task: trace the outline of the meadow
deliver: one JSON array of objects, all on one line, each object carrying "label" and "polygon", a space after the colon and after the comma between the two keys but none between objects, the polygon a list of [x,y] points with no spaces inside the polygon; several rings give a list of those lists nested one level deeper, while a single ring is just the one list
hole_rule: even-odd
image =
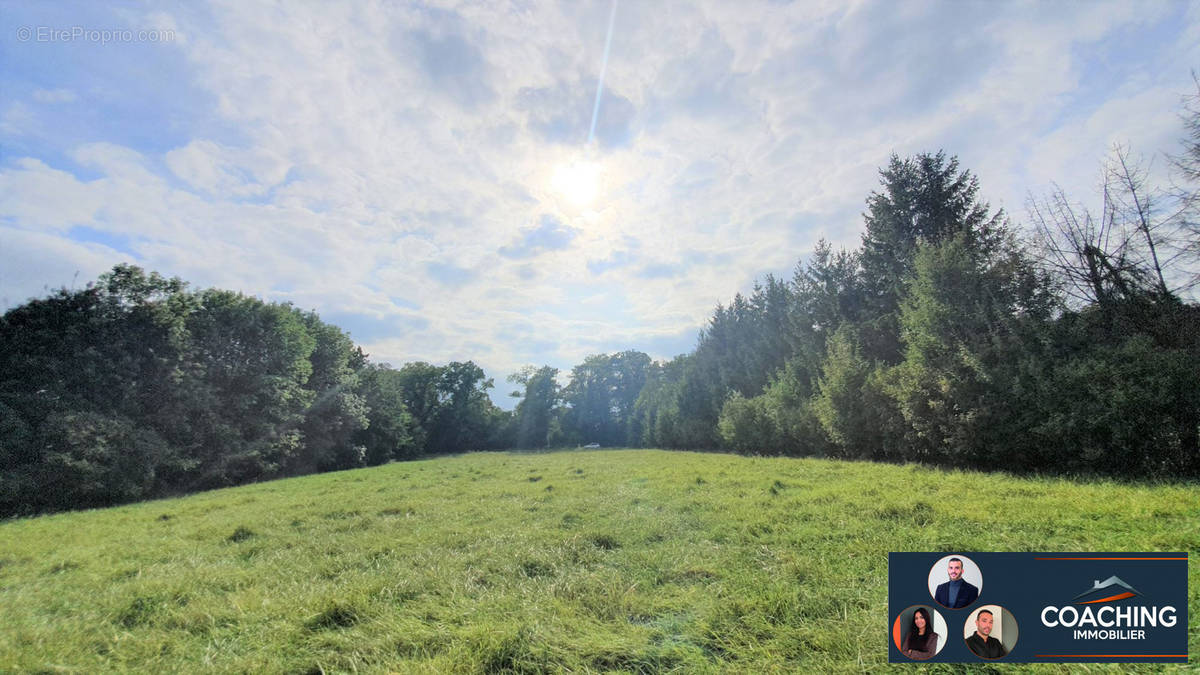
[{"label": "meadow", "polygon": [[[659,672],[798,672],[914,670],[957,673],[961,665],[887,665],[887,552],[891,551],[1200,551],[1200,485],[1145,485],[1029,478],[870,463],[639,450],[601,450],[539,453],[476,453],[284,480],[100,510],[0,522],[0,672]],[[1027,668],[1045,673],[1180,670],[1195,667],[1200,651],[1200,575],[1194,562],[1189,572],[1189,665],[1045,665]]]}]

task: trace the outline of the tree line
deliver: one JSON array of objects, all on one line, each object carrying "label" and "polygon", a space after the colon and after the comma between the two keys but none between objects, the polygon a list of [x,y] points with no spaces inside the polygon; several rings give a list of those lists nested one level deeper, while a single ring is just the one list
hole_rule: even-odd
[{"label": "tree line", "polygon": [[99,506],[302,474],[376,464],[433,453],[502,446],[506,442],[496,435],[507,415],[486,396],[492,383],[475,363],[410,363],[399,369],[371,362],[346,333],[310,312],[224,290],[189,290],[186,283],[120,264],[84,290],[64,290],[7,311],[0,321],[0,516]]},{"label": "tree line", "polygon": [[692,352],[659,363],[638,352],[592,356],[571,371],[568,385],[558,389],[555,369],[531,367],[511,379],[524,386],[515,416],[520,447],[552,447],[586,440],[643,447],[716,448],[751,454],[813,455],[1027,472],[1161,478],[1200,476],[1200,306],[1185,299],[1200,279],[1200,105],[1199,94],[1185,104],[1183,151],[1171,158],[1178,181],[1169,189],[1154,188],[1127,147],[1115,146],[1103,170],[1102,202],[1097,212],[1075,205],[1061,189],[1029,203],[1031,226],[1023,231],[980,199],[978,179],[942,152],[892,158],[880,172],[880,188],[868,196],[860,247],[837,251],[823,240],[789,280],[769,277],[715,310]]},{"label": "tree line", "polygon": [[[714,311],[693,352],[656,363],[640,352],[592,356],[571,371],[568,385],[559,389],[554,368],[527,369],[512,379],[525,387],[515,413],[520,447],[550,447],[588,441],[646,447],[725,449],[747,454],[811,455],[1014,471],[1161,478],[1200,475],[1200,306],[1182,300],[1178,292],[1195,281],[1184,274],[1173,288],[1150,251],[1194,247],[1196,230],[1145,227],[1138,213],[1117,214],[1107,201],[1102,219],[1113,232],[1090,234],[1089,244],[1072,233],[1072,223],[1093,219],[1084,212],[1045,219],[1033,241],[1020,241],[1010,221],[978,200],[978,181],[953,158],[937,153],[892,160],[881,172],[881,190],[870,194],[861,248],[836,251],[823,240],[789,281],[771,277]],[[1133,204],[1140,185],[1123,195]],[[1070,260],[1058,248],[1080,252]]]},{"label": "tree line", "polygon": [[1013,471],[1161,478],[1200,476],[1200,305],[1183,299],[1200,277],[1200,100],[1198,96],[1187,109],[1184,152],[1173,158],[1181,180],[1172,190],[1153,190],[1126,148],[1116,147],[1104,172],[1103,202],[1097,213],[1076,205],[1060,190],[1030,204],[1030,237],[980,199],[978,179],[942,152],[891,158],[867,199],[860,247],[838,251],[822,240],[789,280],[769,277],[715,310],[692,352],[662,362],[636,350],[590,356],[563,376],[552,366],[529,366],[508,378],[519,401],[511,413],[496,407],[487,394],[495,385],[474,362],[374,364],[345,332],[307,311],[221,289],[191,290],[185,282],[121,264],[81,291],[63,289],[10,310],[0,317],[0,516],[102,506],[251,482],[467,450],[585,445],[717,449],[749,454],[810,455]]}]

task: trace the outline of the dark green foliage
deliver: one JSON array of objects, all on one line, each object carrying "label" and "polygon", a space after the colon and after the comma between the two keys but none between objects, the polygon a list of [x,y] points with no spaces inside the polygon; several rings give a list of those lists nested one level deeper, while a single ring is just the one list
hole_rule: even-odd
[{"label": "dark green foliage", "polygon": [[304,386],[316,396],[305,412],[304,420],[300,427],[305,451],[300,462],[293,463],[289,469],[292,473],[346,469],[365,465],[366,447],[358,442],[357,433],[369,427],[368,404],[360,390],[357,371],[366,367],[361,352],[341,329],[322,322],[315,313],[307,312],[301,317],[307,332],[316,341],[309,359],[313,369]]},{"label": "dark green foliage", "polygon": [[818,417],[815,403],[813,377],[802,362],[808,360],[797,357],[785,365],[774,377],[762,396],[764,405],[772,420],[777,437],[778,453],[794,456],[828,455],[831,449],[830,440]]},{"label": "dark green foliage", "polygon": [[[639,350],[592,355],[571,370],[568,384],[560,388],[555,367],[528,368],[513,376],[521,399],[512,415],[494,406],[487,395],[493,384],[475,362],[409,363],[398,369],[372,364],[344,331],[294,307],[217,289],[190,291],[185,283],[121,264],[81,291],[62,290],[10,310],[0,318],[0,516],[100,506],[209,488],[438,454],[504,447],[540,448],[582,444],[730,449],[747,454],[819,455],[1014,470],[1162,477],[1200,476],[1200,308],[1178,298],[1163,280],[1184,276],[1162,266],[1158,244],[1175,246],[1187,262],[1189,241],[1162,242],[1153,211],[1141,200],[1141,176],[1120,151],[1109,171],[1103,224],[1075,229],[1053,220],[1070,209],[1041,214],[1042,254],[1057,285],[1037,269],[1003,217],[979,201],[977,179],[941,153],[891,159],[868,202],[861,250],[836,252],[822,240],[789,282],[771,277],[715,309],[693,352],[657,364]],[[1194,196],[1181,199],[1183,219],[1197,212]],[[1180,161],[1194,168],[1192,147]]]},{"label": "dark green foliage", "polygon": [[894,154],[886,169],[881,170],[882,192],[872,192],[868,199],[861,257],[861,276],[864,308],[862,340],[867,358],[891,365],[899,362],[904,354],[899,333],[899,309],[912,273],[918,244],[935,245],[960,235],[972,250],[987,251],[992,247],[1003,224],[1003,214],[988,215],[988,205],[977,202],[978,180],[968,172],[959,170],[957,158],[946,159],[943,152],[901,160]]},{"label": "dark green foliage", "polygon": [[317,342],[307,331],[301,315],[289,306],[272,304],[229,291],[207,290],[198,293],[199,308],[189,316],[187,324],[196,376],[188,381],[188,445],[194,447],[198,468],[189,474],[188,487],[201,489],[239,484],[284,474],[285,465],[298,462],[303,440],[302,423],[317,394],[304,386],[314,371],[310,358]]},{"label": "dark green foliage", "polygon": [[727,446],[742,454],[774,454],[779,450],[780,434],[774,418],[768,410],[766,397],[762,396],[747,399],[735,391],[723,406],[719,421],[718,427],[722,440]]},{"label": "dark green foliage", "polygon": [[666,440],[670,433],[663,430],[669,420],[677,415],[676,395],[686,356],[680,356],[665,363],[652,363],[648,371],[647,380],[635,403],[635,428],[639,430],[639,435],[634,440],[635,444],[644,447],[678,447]]},{"label": "dark green foliage", "polygon": [[[1124,335],[1111,334],[1109,326],[1119,320],[1097,307],[1078,314],[1065,314],[1056,327],[1059,350],[1038,382],[1037,400],[1044,417],[1032,428],[1040,448],[1052,448],[1052,452],[1030,452],[1029,462],[1035,466],[1061,468],[1075,472],[1131,476],[1200,476],[1200,429],[1200,351],[1196,344],[1200,331],[1200,310],[1194,306],[1181,306],[1141,332]],[[1162,324],[1173,325],[1174,337],[1165,344],[1153,335]]]},{"label": "dark green foliage", "polygon": [[562,398],[568,408],[563,414],[562,426],[566,436],[580,443],[595,442],[607,447],[637,444],[639,434],[636,410],[638,397],[645,387],[651,372],[651,359],[644,353],[635,350],[612,354],[600,354],[587,357],[584,362],[572,369],[570,382],[562,391]]},{"label": "dark green foliage", "polygon": [[859,271],[861,254],[857,251],[848,252],[844,250],[834,253],[829,243],[823,239],[818,241],[807,266],[798,266],[793,281],[795,303],[792,320],[793,340],[797,353],[812,357],[804,348],[811,339],[818,359],[823,350],[825,337],[832,334],[843,323],[858,321],[863,311],[864,296]]},{"label": "dark green foliage", "polygon": [[516,447],[528,449],[548,447],[551,443],[552,430],[558,432],[554,440],[561,441],[561,427],[555,418],[561,397],[559,387],[556,380],[558,369],[547,366],[536,369],[532,366],[527,367],[509,377],[509,381],[524,386],[523,391],[513,392],[513,396],[521,398],[515,409]]},{"label": "dark green foliage", "polygon": [[695,354],[679,356],[664,364],[652,365],[648,372],[647,382],[635,403],[636,428],[640,429],[641,442],[646,446],[676,448],[713,448],[719,446],[717,426],[720,408],[725,398],[714,394],[714,384],[708,372],[702,370],[705,360]]},{"label": "dark green foliage", "polygon": [[831,455],[849,458],[897,458],[902,454],[898,445],[901,434],[899,412],[885,390],[885,372],[864,358],[857,331],[847,323],[837,330],[827,344],[828,353],[813,404],[815,413],[831,443]]},{"label": "dark green foliage", "polygon": [[[675,417],[668,419],[670,427],[664,429],[664,444],[670,447],[714,447],[721,445],[720,416],[729,396],[735,393],[748,400],[761,393],[772,375],[785,364],[792,355],[807,344],[804,331],[795,331],[795,308],[797,299],[792,287],[783,281],[768,275],[765,285],[756,284],[749,298],[737,294],[728,307],[718,306],[700,338],[695,353],[685,361],[681,379],[667,400],[674,404]],[[747,447],[761,445],[760,440],[747,440]]]},{"label": "dark green foliage", "polygon": [[422,363],[408,364],[400,371],[407,405],[417,421],[418,434],[427,453],[459,452],[494,447],[494,427],[502,417],[486,393],[494,384],[474,362],[450,362],[442,368]]},{"label": "dark green foliage", "polygon": [[902,304],[901,323],[906,359],[891,372],[891,391],[908,427],[908,458],[976,466],[990,462],[1014,435],[1022,434],[1014,403],[1019,395],[1014,368],[1022,353],[1023,326],[1038,330],[1049,315],[1049,304],[1037,287],[1025,284],[1022,279],[1032,276],[1032,263],[1025,261],[1018,250],[983,252],[971,248],[967,237],[959,233],[939,245],[921,245],[916,255],[914,275]]},{"label": "dark green foliage", "polygon": [[358,370],[358,393],[364,398],[367,410],[367,427],[354,432],[353,443],[364,448],[364,462],[368,465],[378,465],[394,460],[411,459],[420,452],[413,436],[416,423],[404,403],[405,396],[400,373],[386,365],[365,364]]},{"label": "dark green foliage", "polygon": [[[1071,312],[1026,248],[1017,243],[1008,223],[977,200],[978,182],[953,159],[940,153],[893,160],[882,172],[882,189],[869,197],[862,251],[834,253],[826,242],[819,242],[808,264],[798,269],[785,293],[771,279],[748,300],[738,294],[728,307],[718,306],[695,352],[658,367],[639,400],[644,443],[672,447],[704,447],[705,431],[716,431],[721,446],[746,454],[826,454],[838,457],[920,462],[1016,471],[1064,472],[1136,477],[1196,476],[1200,469],[1200,308],[1180,301],[1163,285],[1150,210],[1134,197],[1143,189],[1137,172],[1123,163],[1108,173],[1116,191],[1110,211],[1127,220],[1125,246],[1136,265],[1097,266],[1102,278],[1092,304]],[[788,305],[786,325],[771,319],[773,298]]]},{"label": "dark green foliage", "polygon": [[174,385],[190,365],[183,324],[195,304],[181,282],[144,274],[135,267],[118,266],[96,286],[73,292],[65,290],[8,311],[0,320],[0,424],[6,432],[0,438],[0,514],[25,513],[69,507],[99,506],[145,496],[157,490],[177,472],[193,464],[173,439],[167,412],[181,408],[183,398]]},{"label": "dark green foliage", "polygon": [[452,363],[444,368],[415,363],[401,371],[371,365],[343,331],[320,320],[317,314],[223,290],[188,291],[185,283],[121,264],[82,291],[63,290],[8,311],[0,321],[0,516],[92,507],[297,474],[348,468],[437,452],[494,446],[506,417],[485,396],[491,384],[473,363]]},{"label": "dark green foliage", "polygon": [[172,451],[153,430],[135,427],[131,422],[88,412],[72,413],[54,413],[42,422],[38,440],[44,447],[40,465],[33,469],[38,479],[40,504],[51,508],[55,501],[64,501],[79,507],[90,507],[135,500],[150,494],[154,486],[157,470]]},{"label": "dark green foliage", "polygon": [[440,391],[442,368],[423,362],[406,363],[398,372],[396,384],[403,395],[403,404],[413,418],[413,441],[417,448],[427,448],[429,431],[436,423],[442,399]]}]

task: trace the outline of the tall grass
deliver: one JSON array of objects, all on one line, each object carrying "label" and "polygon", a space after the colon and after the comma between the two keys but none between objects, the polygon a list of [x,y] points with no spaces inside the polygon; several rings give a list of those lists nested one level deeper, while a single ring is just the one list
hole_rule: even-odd
[{"label": "tall grass", "polygon": [[[1200,486],[1145,486],[1030,479],[877,464],[652,451],[595,451],[536,454],[481,453],[286,480],[98,511],[55,515],[0,523],[0,672],[390,672],[762,672],[886,670],[888,626],[886,576],[888,551],[1197,551],[1200,547]],[[1189,667],[1200,653],[1200,574],[1194,564],[1189,574]],[[1125,670],[1127,666],[1070,665],[1033,668],[1052,672]]]}]

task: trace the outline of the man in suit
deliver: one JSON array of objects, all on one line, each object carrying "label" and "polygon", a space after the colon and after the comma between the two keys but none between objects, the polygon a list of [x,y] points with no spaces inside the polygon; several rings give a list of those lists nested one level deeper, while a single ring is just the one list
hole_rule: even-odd
[{"label": "man in suit", "polygon": [[978,597],[978,588],[962,578],[963,566],[962,560],[956,557],[949,559],[948,570],[949,581],[938,586],[933,597],[940,604],[950,609],[956,609],[966,607],[975,602]]}]

